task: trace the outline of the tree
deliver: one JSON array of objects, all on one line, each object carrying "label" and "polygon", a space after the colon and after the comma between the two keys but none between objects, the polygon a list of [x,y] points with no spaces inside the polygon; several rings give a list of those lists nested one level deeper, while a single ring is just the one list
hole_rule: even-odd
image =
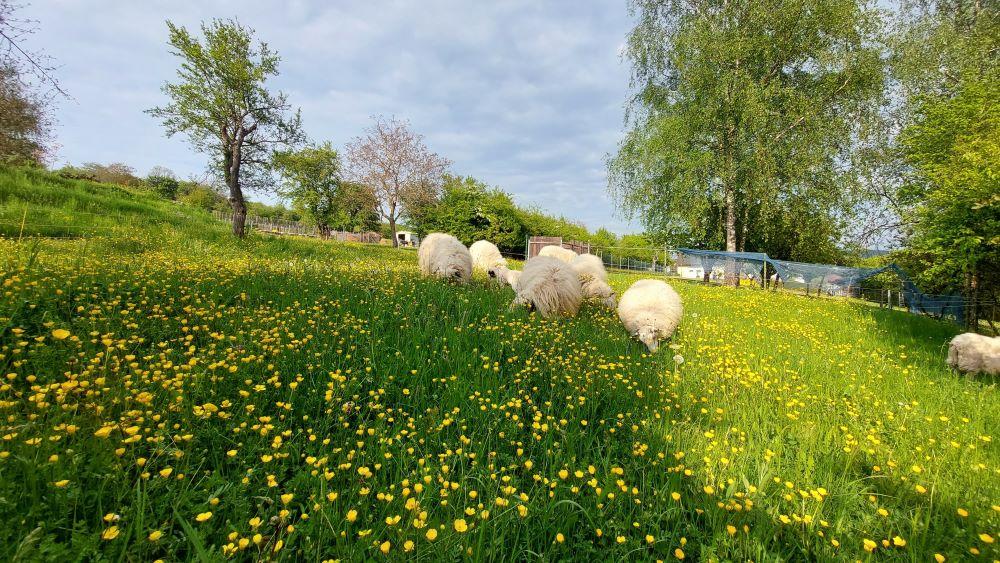
[{"label": "tree", "polygon": [[471,177],[445,175],[442,187],[442,195],[439,201],[425,210],[418,221],[410,220],[411,225],[422,235],[435,231],[450,233],[467,245],[479,240],[489,240],[505,252],[518,252],[523,250],[526,233],[519,211],[508,194],[497,188],[492,188],[486,184]]},{"label": "tree", "polygon": [[639,22],[628,37],[627,54],[633,65],[632,87],[637,91],[630,104],[627,135],[609,164],[610,189],[628,215],[639,214],[653,237],[679,236],[721,243],[727,251],[745,250],[756,228],[788,210],[791,198],[814,202],[821,215],[831,223],[857,203],[851,151],[875,117],[883,82],[875,14],[852,0],[768,0],[763,2],[632,0]]},{"label": "tree", "polygon": [[956,0],[919,4],[913,11],[904,13],[894,46],[894,77],[903,96],[897,125],[900,131],[894,148],[900,163],[898,190],[891,196],[901,210],[905,247],[898,258],[916,271],[924,288],[941,293],[961,292],[968,300],[966,319],[971,329],[977,328],[983,302],[997,304],[1000,299],[1000,165],[1000,36],[996,32],[1000,23],[1000,10],[995,2]]},{"label": "tree", "polygon": [[388,222],[394,246],[398,245],[396,234],[397,223],[402,215],[411,209],[415,211],[437,199],[445,170],[451,164],[448,160],[430,151],[424,144],[422,136],[411,131],[406,122],[377,117],[374,124],[361,136],[354,139],[347,147],[348,176],[352,181],[371,188],[379,203],[378,209],[381,217]]},{"label": "tree", "polygon": [[31,50],[24,45],[24,39],[37,31],[37,22],[19,17],[16,12],[24,6],[7,0],[0,0],[0,67],[16,76],[23,86],[28,86],[27,82],[31,81],[35,85],[46,84],[48,90],[68,98],[68,94],[63,90],[55,76],[51,58],[43,52]]},{"label": "tree", "polygon": [[45,160],[46,146],[50,136],[50,125],[46,112],[45,100],[25,87],[15,69],[9,66],[0,66],[0,163],[11,164],[40,164]]},{"label": "tree", "polygon": [[246,201],[244,192],[269,187],[271,151],[297,145],[303,140],[300,113],[292,110],[284,93],[271,93],[266,87],[267,78],[278,75],[279,56],[263,41],[254,46],[254,31],[232,20],[214,20],[201,26],[204,42],[192,36],[187,30],[168,21],[169,43],[181,61],[177,83],[165,83],[163,90],[170,100],[167,105],[147,110],[149,114],[162,120],[168,136],[183,132],[196,150],[212,155],[212,168],[221,174],[228,189],[233,215],[233,232],[238,237],[245,237]]},{"label": "tree", "polygon": [[322,236],[328,237],[331,229],[350,230],[356,227],[371,226],[370,216],[375,210],[377,203],[369,188],[340,179],[341,167],[339,156],[329,142],[316,146],[308,146],[300,150],[276,152],[274,156],[275,165],[284,179],[278,193],[283,197],[290,199],[295,207],[302,210],[318,227]]}]

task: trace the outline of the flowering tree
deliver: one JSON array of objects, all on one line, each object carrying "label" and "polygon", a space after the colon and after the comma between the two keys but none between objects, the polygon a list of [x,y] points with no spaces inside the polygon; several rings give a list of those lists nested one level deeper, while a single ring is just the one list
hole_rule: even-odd
[{"label": "flowering tree", "polygon": [[379,215],[389,224],[394,246],[399,245],[396,235],[397,223],[404,212],[415,210],[437,199],[445,171],[451,162],[431,151],[424,145],[422,136],[411,131],[406,122],[378,117],[373,125],[348,145],[346,153],[348,177],[355,182],[371,188],[379,202]]}]

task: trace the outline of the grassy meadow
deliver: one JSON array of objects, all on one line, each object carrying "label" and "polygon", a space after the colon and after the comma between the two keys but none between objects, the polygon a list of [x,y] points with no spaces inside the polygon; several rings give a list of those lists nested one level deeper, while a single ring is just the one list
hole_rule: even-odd
[{"label": "grassy meadow", "polygon": [[[945,345],[958,329],[927,318],[846,301],[672,282],[685,301],[685,317],[671,345],[652,355],[626,334],[613,312],[590,305],[574,319],[546,320],[524,310],[507,311],[513,292],[478,281],[461,288],[418,277],[415,252],[342,243],[254,236],[239,242],[206,214],[133,191],[20,170],[0,170],[0,522],[0,560],[494,560],[962,560],[1000,559],[1000,401],[994,380],[959,378],[944,367]],[[639,275],[614,273],[611,284],[621,292]]]}]

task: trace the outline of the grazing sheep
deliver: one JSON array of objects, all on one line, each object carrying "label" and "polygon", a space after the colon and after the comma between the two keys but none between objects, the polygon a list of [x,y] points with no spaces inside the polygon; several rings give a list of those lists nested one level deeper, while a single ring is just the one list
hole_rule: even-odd
[{"label": "grazing sheep", "polygon": [[613,289],[609,286],[607,282],[594,278],[589,277],[585,280],[581,280],[581,288],[583,293],[584,299],[594,299],[599,301],[605,306],[610,309],[615,309],[617,302],[616,294]]},{"label": "grazing sheep", "polygon": [[488,271],[489,276],[506,283],[516,292],[517,288],[517,284],[522,272],[517,270],[510,270],[504,265],[502,266],[498,266]]},{"label": "grazing sheep", "polygon": [[655,352],[659,345],[659,341],[670,337],[680,323],[683,311],[682,303],[678,294],[664,281],[649,279],[644,279],[636,282],[623,293],[617,308],[619,317],[628,332],[646,345],[650,352]]},{"label": "grazing sheep", "polygon": [[614,309],[616,305],[616,297],[614,292],[607,282],[608,276],[601,259],[591,254],[582,254],[574,257],[570,265],[577,273],[581,281],[583,294],[585,299],[597,299],[609,308]]},{"label": "grazing sheep", "polygon": [[421,274],[427,276],[432,276],[455,281],[459,283],[466,283],[471,279],[472,267],[472,260],[468,249],[455,237],[444,233],[431,233],[421,241],[418,253],[418,262]]},{"label": "grazing sheep", "polygon": [[537,256],[526,262],[520,278],[515,284],[516,296],[510,307],[525,306],[532,307],[544,317],[563,315],[571,316],[576,314],[582,301],[582,293],[579,277],[571,267],[558,259],[546,256]]},{"label": "grazing sheep", "polygon": [[979,373],[991,375],[1000,375],[1000,337],[989,337],[974,333],[964,333],[953,338],[949,346],[947,361],[949,367],[962,373],[975,374]]},{"label": "grazing sheep", "polygon": [[498,248],[491,242],[484,240],[480,240],[475,242],[468,248],[472,258],[473,269],[485,272],[490,275],[491,278],[495,278],[494,270],[501,266],[506,267],[507,263],[506,259],[502,256]]},{"label": "grazing sheep", "polygon": [[608,277],[602,259],[592,254],[586,253],[574,256],[571,262],[571,266],[575,269],[582,280],[586,274],[607,283]]},{"label": "grazing sheep", "polygon": [[574,251],[555,245],[549,245],[540,249],[538,256],[552,257],[560,260],[566,263],[571,263],[577,255]]}]

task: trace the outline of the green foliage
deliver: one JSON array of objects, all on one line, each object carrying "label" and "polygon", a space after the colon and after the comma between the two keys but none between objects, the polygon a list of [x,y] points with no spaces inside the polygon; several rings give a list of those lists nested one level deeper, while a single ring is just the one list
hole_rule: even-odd
[{"label": "green foliage", "polygon": [[50,135],[50,127],[45,100],[29,89],[25,84],[16,68],[3,61],[0,64],[0,164],[13,165],[41,165],[44,159]]},{"label": "green foliage", "polygon": [[186,28],[167,22],[173,54],[181,59],[177,82],[164,84],[163,91],[169,98],[169,104],[148,110],[149,114],[160,119],[168,135],[184,134],[195,149],[210,155],[213,167],[225,181],[234,213],[233,231],[239,237],[244,236],[245,197],[243,189],[261,189],[271,186],[270,154],[274,149],[296,145],[303,140],[300,113],[292,112],[285,93],[272,94],[266,87],[267,80],[278,74],[279,57],[264,42],[254,45],[254,32],[236,20],[216,20],[201,26],[203,41],[191,35]]},{"label": "green foliage", "polygon": [[[939,553],[950,561],[968,560],[974,548],[985,561],[997,559],[997,522],[1000,398],[990,380],[956,377],[943,365],[943,346],[957,330],[931,319],[844,301],[671,282],[684,301],[685,316],[671,343],[652,356],[624,330],[614,312],[590,304],[572,319],[545,319],[523,310],[507,311],[511,290],[479,282],[458,286],[420,278],[413,251],[260,235],[236,241],[208,215],[137,190],[25,170],[0,169],[0,209],[4,224],[24,210],[104,225],[134,217],[128,229],[80,240],[0,240],[3,373],[0,459],[0,560],[186,561],[195,559],[292,561],[617,560],[675,560],[680,549],[688,561],[926,561]],[[612,272],[609,283],[619,292],[641,276]]]},{"label": "green foliage", "polygon": [[332,228],[345,231],[368,230],[377,225],[377,201],[372,191],[358,184],[344,181],[341,177],[341,166],[339,157],[330,142],[317,146],[308,146],[298,150],[280,151],[273,154],[274,164],[284,181],[277,192],[283,197],[290,199],[294,207],[300,210],[324,232]]},{"label": "green foliage", "polygon": [[145,181],[147,186],[163,198],[172,200],[177,198],[180,185],[179,181],[175,178],[169,176],[157,175],[148,175]]},{"label": "green foliage", "polygon": [[217,190],[210,186],[197,182],[189,181],[179,182],[177,201],[193,207],[208,211],[221,210],[227,208],[228,204],[225,199]]},{"label": "green foliage", "polygon": [[101,183],[106,183],[132,187],[137,187],[143,184],[143,180],[136,175],[134,168],[124,163],[116,162],[105,165],[100,163],[88,162],[78,167],[67,165],[57,171],[63,177],[74,179],[83,179]]},{"label": "green foliage", "polygon": [[[838,240],[838,217],[856,205],[856,190],[851,149],[867,132],[865,126],[874,118],[882,91],[882,66],[876,35],[878,23],[875,13],[854,0],[772,0],[764,2],[721,2],[687,3],[657,0],[635,0],[637,24],[628,39],[627,55],[633,64],[636,95],[631,106],[630,128],[616,155],[609,162],[611,190],[627,212],[639,214],[653,237],[674,244],[694,244],[738,250],[759,250],[787,258],[783,248],[771,248],[776,240],[757,231],[770,220],[802,233],[812,243],[817,240],[806,232],[821,221],[822,246],[829,248]],[[803,205],[814,211],[813,221],[800,224],[796,220]]]},{"label": "green foliage", "polygon": [[471,177],[445,175],[442,187],[442,196],[436,204],[429,206],[417,217],[411,218],[411,222],[421,235],[431,232],[448,232],[467,245],[477,240],[489,240],[505,252],[523,252],[526,230],[517,208],[509,195],[497,188],[493,188]]},{"label": "green foliage", "polygon": [[925,96],[919,101],[916,121],[902,133],[901,144],[907,163],[913,168],[902,195],[916,202],[912,210],[913,231],[907,252],[923,257],[922,279],[940,285],[940,280],[948,280],[974,294],[974,288],[969,285],[974,278],[994,289],[1000,286],[1000,164],[1000,82],[993,76],[987,80],[964,80],[950,96]]},{"label": "green foliage", "polygon": [[[903,166],[896,198],[906,226],[906,247],[896,256],[900,263],[916,272],[922,285],[937,293],[962,293],[973,301],[1000,302],[1000,120],[1000,34],[1000,7],[994,2],[983,3],[960,0],[956,2],[930,2],[910,15],[895,38],[894,75],[905,97],[901,109],[903,128],[895,145]],[[974,324],[977,313],[972,309],[968,321]]]}]

